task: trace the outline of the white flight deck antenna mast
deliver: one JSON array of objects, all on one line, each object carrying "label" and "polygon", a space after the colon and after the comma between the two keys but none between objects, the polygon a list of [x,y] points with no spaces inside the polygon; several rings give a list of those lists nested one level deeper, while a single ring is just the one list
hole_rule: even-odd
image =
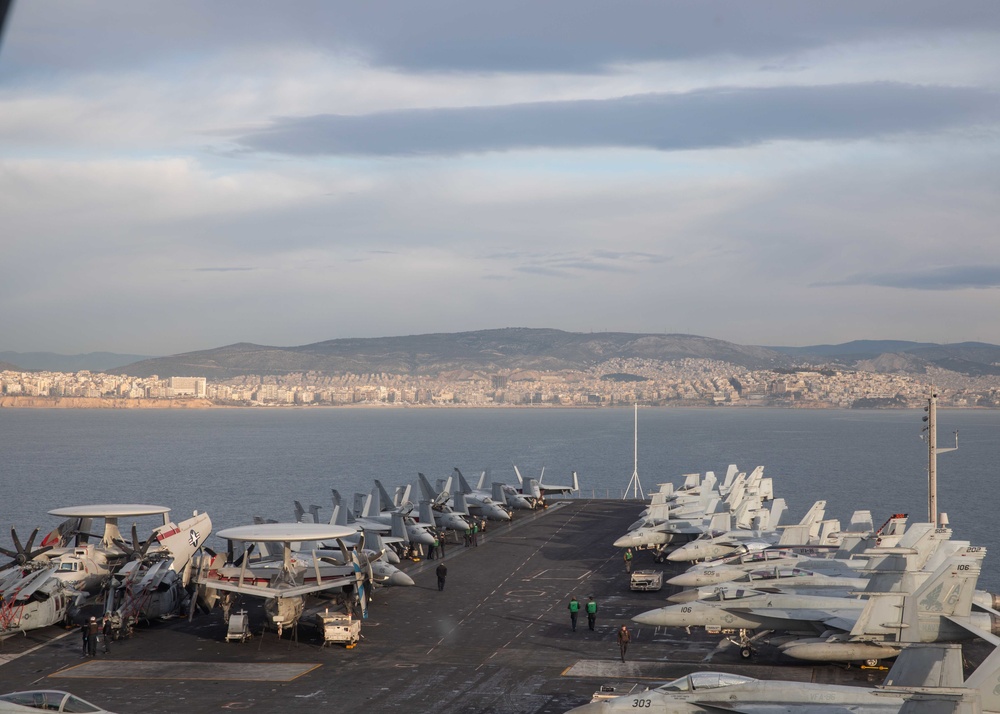
[{"label": "white flight deck antenna mast", "polygon": [[937,454],[958,450],[958,431],[955,431],[955,446],[947,448],[937,448],[936,404],[937,396],[935,392],[928,400],[928,406],[924,408],[928,415],[922,418],[928,424],[923,428],[927,432],[928,450],[928,519],[936,528],[939,523],[937,507]]},{"label": "white flight deck antenna mast", "polygon": [[645,499],[638,474],[637,465],[637,412],[638,406],[636,402],[634,409],[634,470],[631,479],[624,492],[622,500],[627,499],[629,489],[632,489],[632,498]]}]

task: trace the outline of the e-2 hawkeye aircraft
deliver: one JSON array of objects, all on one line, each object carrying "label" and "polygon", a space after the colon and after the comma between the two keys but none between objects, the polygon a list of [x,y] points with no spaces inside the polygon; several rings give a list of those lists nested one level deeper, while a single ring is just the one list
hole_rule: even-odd
[{"label": "e-2 hawkeye aircraft", "polygon": [[[35,629],[68,621],[73,615],[73,611],[99,592],[109,583],[113,572],[126,562],[131,552],[118,527],[118,520],[123,517],[162,515],[164,523],[169,523],[166,516],[170,509],[166,507],[136,504],[100,504],[54,509],[49,514],[69,518],[42,541],[42,547],[32,550],[36,529],[23,547],[12,528],[16,552],[6,551],[13,559],[10,569],[3,572],[0,587],[0,633]],[[98,544],[89,544],[91,521],[95,518],[104,518],[104,531]]]},{"label": "e-2 hawkeye aircraft", "polygon": [[209,514],[195,512],[191,517],[178,524],[170,522],[155,529],[145,543],[139,544],[134,526],[132,534],[133,540],[131,547],[125,546],[129,551],[129,561],[114,573],[104,608],[114,629],[121,633],[129,633],[140,620],[158,619],[183,612],[191,599],[187,587],[190,581],[192,558],[213,531]]},{"label": "e-2 hawkeye aircraft", "polygon": [[[294,523],[266,523],[225,529],[218,532],[218,536],[230,542],[226,553],[200,555],[193,571],[193,581],[199,586],[199,596],[211,606],[218,597],[220,591],[265,599],[265,610],[280,637],[286,627],[294,630],[305,609],[305,598],[312,595],[337,594],[349,610],[359,607],[363,617],[367,616],[364,586],[365,575],[355,556],[346,564],[332,564],[317,556],[306,563],[294,560],[292,543],[339,541],[341,554],[352,552],[343,539],[356,535],[356,528],[333,525]],[[280,545],[283,554],[277,558],[252,558],[255,543]],[[244,553],[237,559],[233,558],[233,541],[246,543]]]}]

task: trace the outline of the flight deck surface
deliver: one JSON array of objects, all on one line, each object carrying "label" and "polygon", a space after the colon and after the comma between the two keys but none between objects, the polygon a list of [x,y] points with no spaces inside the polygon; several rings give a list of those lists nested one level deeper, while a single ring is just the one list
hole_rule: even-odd
[{"label": "flight deck surface", "polygon": [[[886,672],[795,664],[766,648],[747,664],[733,645],[718,646],[722,636],[632,625],[631,616],[664,604],[676,588],[668,586],[657,592],[631,592],[620,550],[611,544],[635,520],[641,507],[639,502],[571,499],[539,512],[516,512],[512,524],[490,525],[475,548],[449,542],[445,556],[448,572],[444,591],[437,591],[436,559],[402,565],[417,585],[377,590],[357,648],[321,647],[317,629],[301,624],[297,643],[272,631],[262,632],[263,613],[246,603],[254,618],[254,637],[242,643],[227,643],[221,612],[139,626],[133,638],[112,644],[110,653],[84,660],[79,631],[48,628],[10,637],[0,644],[0,690],[62,688],[119,714],[155,713],[368,711],[530,713],[562,712],[586,702],[604,684],[624,693],[634,686],[650,687],[696,670],[717,669],[759,678],[868,685],[880,684]],[[588,631],[586,615],[581,611],[576,633],[571,630],[567,604],[573,594],[584,604],[591,594],[598,604],[596,632]],[[615,631],[626,623],[634,635],[625,663],[620,661]],[[653,565],[650,554],[638,553],[635,567],[662,567],[669,577],[682,569],[676,564]]]}]

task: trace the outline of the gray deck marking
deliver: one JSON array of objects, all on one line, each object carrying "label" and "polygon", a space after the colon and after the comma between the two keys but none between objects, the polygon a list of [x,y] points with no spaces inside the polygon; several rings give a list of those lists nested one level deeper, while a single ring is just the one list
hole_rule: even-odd
[{"label": "gray deck marking", "polygon": [[532,579],[541,580],[565,580],[580,581],[589,576],[592,572],[591,570],[581,571],[577,569],[566,568],[544,569],[532,577]]},{"label": "gray deck marking", "polygon": [[31,654],[47,645],[57,641],[72,634],[79,632],[75,629],[58,635],[47,641],[39,644],[20,653],[7,655],[0,654],[0,666],[24,656]]},{"label": "gray deck marking", "polygon": [[49,678],[99,678],[122,679],[189,680],[289,682],[323,665],[317,663],[255,663],[221,662],[151,661],[127,661],[128,667],[123,669],[123,660],[100,659],[93,660],[50,674]]},{"label": "gray deck marking", "polygon": [[[505,587],[509,581],[513,579],[518,572],[522,570],[531,558],[546,545],[548,545],[568,524],[574,520],[579,513],[573,514],[541,544],[530,552],[518,566],[512,570],[502,582],[494,589],[493,594]],[[440,640],[426,653],[431,654],[444,640],[453,631],[459,627],[471,617],[485,604],[485,599],[470,610],[463,619],[456,623],[454,627]],[[523,521],[528,522],[535,520],[546,512],[543,512]],[[535,623],[529,623],[524,629]]]}]

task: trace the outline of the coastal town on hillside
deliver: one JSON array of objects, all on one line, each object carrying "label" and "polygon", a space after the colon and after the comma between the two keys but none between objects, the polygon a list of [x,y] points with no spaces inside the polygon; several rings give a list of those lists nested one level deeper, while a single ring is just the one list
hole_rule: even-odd
[{"label": "coastal town on hillside", "polygon": [[972,377],[934,367],[919,375],[824,369],[781,369],[747,370],[725,362],[703,359],[684,359],[667,362],[643,359],[614,359],[584,370],[564,370],[551,372],[504,370],[488,373],[459,370],[433,375],[291,373],[279,376],[247,376],[215,381],[195,376],[153,376],[145,378],[94,372],[0,372],[0,406],[103,406],[102,402],[113,402],[114,406],[168,407],[177,402],[197,400],[208,406],[331,406],[364,405],[492,407],[538,405],[561,406],[610,406],[635,403],[654,406],[782,406],[806,408],[904,408],[922,406],[930,392],[937,392],[941,406],[1000,408],[1000,376]]}]

